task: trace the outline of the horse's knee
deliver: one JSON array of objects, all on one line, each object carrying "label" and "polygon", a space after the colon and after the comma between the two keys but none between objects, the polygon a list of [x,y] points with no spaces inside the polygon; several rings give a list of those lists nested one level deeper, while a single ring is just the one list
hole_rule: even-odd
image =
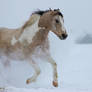
[{"label": "horse's knee", "polygon": [[55,66],[57,66],[57,64],[55,63],[52,64]]},{"label": "horse's knee", "polygon": [[56,62],[54,62],[52,63],[53,67],[57,67],[57,66]]},{"label": "horse's knee", "polygon": [[37,70],[36,74],[37,72],[37,75],[39,75],[41,71],[39,70],[41,69]]}]

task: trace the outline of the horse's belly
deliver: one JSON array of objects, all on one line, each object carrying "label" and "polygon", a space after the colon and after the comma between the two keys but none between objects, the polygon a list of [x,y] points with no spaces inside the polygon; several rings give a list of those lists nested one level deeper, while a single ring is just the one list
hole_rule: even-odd
[{"label": "horse's belly", "polygon": [[9,58],[15,60],[24,60],[25,58],[24,54],[22,52],[18,51],[14,52],[9,54]]},{"label": "horse's belly", "polygon": [[0,56],[3,57],[4,56],[8,58],[6,59],[17,60],[24,60],[25,58],[25,56],[21,50],[19,50],[12,52],[7,52],[3,50],[0,50]]}]

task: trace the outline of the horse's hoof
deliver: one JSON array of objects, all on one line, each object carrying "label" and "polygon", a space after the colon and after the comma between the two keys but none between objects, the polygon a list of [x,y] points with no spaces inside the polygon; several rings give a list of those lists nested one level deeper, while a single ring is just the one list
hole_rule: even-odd
[{"label": "horse's hoof", "polygon": [[54,87],[58,87],[58,82],[57,81],[53,81],[53,85]]},{"label": "horse's hoof", "polygon": [[29,78],[26,82],[26,84],[29,84],[30,82]]},{"label": "horse's hoof", "polygon": [[34,79],[30,78],[32,79],[27,79],[26,82],[26,84],[28,84],[36,81],[36,79]]}]

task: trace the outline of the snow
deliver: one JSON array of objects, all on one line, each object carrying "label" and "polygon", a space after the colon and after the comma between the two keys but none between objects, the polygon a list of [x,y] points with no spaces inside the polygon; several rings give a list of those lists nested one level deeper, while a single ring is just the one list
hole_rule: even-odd
[{"label": "snow", "polygon": [[23,61],[21,62],[17,61],[13,61],[11,62],[9,67],[5,67],[1,62],[7,57],[0,57],[0,87],[5,89],[0,89],[0,92],[49,92],[92,92],[92,43],[91,39],[92,37],[92,22],[90,21],[92,16],[92,0],[75,0],[77,1],[71,0],[67,1],[67,0],[40,0],[36,5],[37,0],[29,1],[31,0],[19,0],[11,1],[13,0],[2,1],[0,0],[0,27],[4,26],[13,28],[18,27],[20,27],[28,18],[31,13],[39,7],[39,9],[44,9],[44,10],[50,7],[55,8],[60,8],[64,15],[65,23],[66,28],[68,33],[68,38],[65,40],[60,40],[52,33],[49,34],[50,43],[51,47],[51,54],[58,66],[58,74],[59,87],[57,88],[53,87],[52,84],[52,69],[50,64],[39,59],[37,59],[37,61],[41,69],[41,73],[35,82],[28,85],[26,83],[26,79],[32,76],[33,72],[34,72],[31,66],[27,62]]},{"label": "snow", "polygon": [[32,89],[21,88],[9,87],[11,88],[6,88],[4,91],[2,88],[2,91],[0,91],[1,92],[91,92],[91,90],[87,89],[79,89],[81,90],[77,89],[72,89],[66,88],[68,89],[62,88],[63,89],[59,88],[58,89],[56,88],[52,89],[48,89],[42,88],[36,89],[30,88]]}]

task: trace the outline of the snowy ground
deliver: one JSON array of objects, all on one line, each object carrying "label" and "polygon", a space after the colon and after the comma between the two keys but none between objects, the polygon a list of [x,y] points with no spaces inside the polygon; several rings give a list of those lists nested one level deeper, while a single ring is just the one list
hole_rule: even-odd
[{"label": "snowy ground", "polygon": [[88,89],[81,89],[67,88],[60,88],[48,89],[42,88],[36,89],[30,88],[32,89],[21,88],[17,88],[13,87],[15,88],[12,87],[10,88],[6,88],[4,91],[3,88],[0,92],[92,92],[92,90]]}]

